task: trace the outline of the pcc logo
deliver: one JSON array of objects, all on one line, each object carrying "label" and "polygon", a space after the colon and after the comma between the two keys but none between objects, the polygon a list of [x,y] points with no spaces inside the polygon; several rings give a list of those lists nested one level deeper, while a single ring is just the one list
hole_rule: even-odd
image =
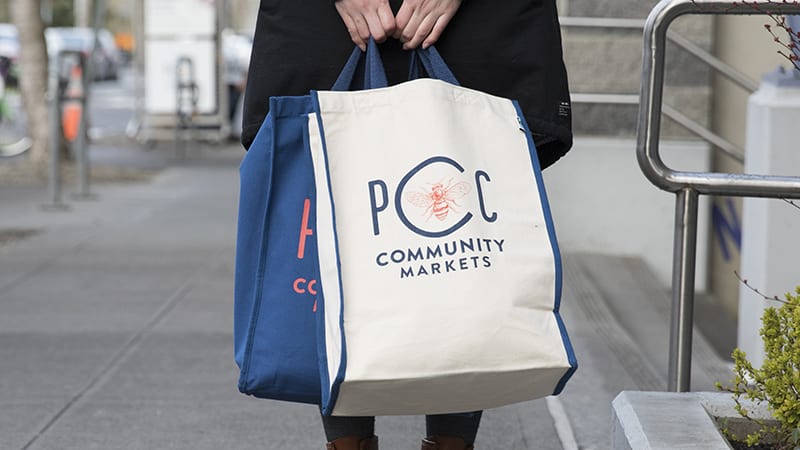
[{"label": "pcc logo", "polygon": [[[479,169],[473,174],[465,174],[465,169],[457,162],[451,158],[443,156],[435,156],[424,161],[409,171],[398,184],[393,196],[394,209],[400,221],[411,231],[422,236],[436,238],[451,234],[465,225],[474,217],[468,209],[471,194],[476,196],[481,216],[487,223],[497,221],[497,213],[488,211],[484,196],[484,185],[491,182],[489,174]],[[386,182],[379,179],[368,182],[373,230],[375,236],[380,234],[380,215],[390,207],[391,192]]]}]

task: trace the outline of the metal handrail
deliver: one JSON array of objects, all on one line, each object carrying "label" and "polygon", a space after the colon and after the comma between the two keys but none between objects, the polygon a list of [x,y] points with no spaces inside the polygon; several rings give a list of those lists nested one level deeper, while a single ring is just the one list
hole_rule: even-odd
[{"label": "metal handrail", "polygon": [[[744,149],[737,145],[718,135],[701,124],[682,113],[675,108],[665,104],[663,111],[666,116],[712,145],[732,159],[740,163],[744,163]],[[631,105],[639,105],[640,99],[638,94],[603,94],[571,93],[571,100],[573,103],[596,104]]]},{"label": "metal handrail", "polygon": [[745,15],[768,14],[800,15],[800,3],[759,3],[756,10],[751,4],[733,0],[662,0],[651,12],[645,24],[643,68],[637,138],[637,158],[641,169],[647,178],[659,188],[676,194],[675,240],[673,257],[672,310],[669,361],[668,390],[680,392],[690,389],[691,357],[698,213],[698,199],[700,194],[777,198],[800,198],[800,177],[700,172],[679,172],[668,167],[662,160],[659,152],[660,120],[663,107],[663,91],[668,28],[676,18],[688,14],[711,15]]},{"label": "metal handrail", "polygon": [[[702,62],[749,93],[755,92],[758,87],[757,83],[741,72],[674,31],[667,30],[667,38],[672,42],[697,58]],[[709,143],[718,150],[738,163],[744,163],[744,150],[739,146],[729,141],[676,109],[665,104],[663,111],[665,115],[697,136]],[[559,18],[561,26],[579,28],[599,28],[643,30],[647,21],[640,19],[562,16]],[[632,105],[640,103],[638,95],[619,94],[571,93],[573,103]]]}]

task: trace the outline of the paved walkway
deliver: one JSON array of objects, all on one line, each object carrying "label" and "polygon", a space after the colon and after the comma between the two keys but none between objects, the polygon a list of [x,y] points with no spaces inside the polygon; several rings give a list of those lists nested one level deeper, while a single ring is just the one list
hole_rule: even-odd
[{"label": "paved walkway", "polygon": [[[315,407],[252,399],[237,393],[237,372],[232,353],[232,291],[239,163],[242,153],[237,145],[196,149],[183,160],[146,154],[146,169],[159,171],[154,177],[126,183],[93,184],[94,200],[74,201],[66,194],[69,211],[45,211],[39,206],[48,201],[44,185],[0,182],[0,449],[322,449],[324,440]],[[562,396],[487,411],[476,445],[477,449],[607,449],[610,445],[611,400],[622,390],[663,390],[665,386],[668,309],[668,296],[638,260],[606,255],[565,254],[565,288],[562,309],[581,366]],[[424,427],[419,417],[379,417],[377,427],[383,449],[416,449]],[[727,368],[702,337],[696,336],[695,389],[712,389],[714,379],[727,378]],[[93,150],[96,161],[114,161],[117,150],[126,162],[142,160],[127,157],[146,150],[131,148]]]}]

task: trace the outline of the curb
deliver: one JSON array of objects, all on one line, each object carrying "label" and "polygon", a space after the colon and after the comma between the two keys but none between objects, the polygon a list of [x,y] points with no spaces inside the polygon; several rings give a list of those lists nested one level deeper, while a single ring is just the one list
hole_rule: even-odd
[{"label": "curb", "polygon": [[[613,401],[612,450],[656,450],[677,449],[728,450],[732,448],[720,430],[718,421],[724,424],[728,432],[736,436],[743,436],[753,431],[751,423],[742,417],[735,411],[732,395],[728,393],[679,393],[622,391]],[[770,415],[764,406],[749,405],[756,418],[769,419]]]}]

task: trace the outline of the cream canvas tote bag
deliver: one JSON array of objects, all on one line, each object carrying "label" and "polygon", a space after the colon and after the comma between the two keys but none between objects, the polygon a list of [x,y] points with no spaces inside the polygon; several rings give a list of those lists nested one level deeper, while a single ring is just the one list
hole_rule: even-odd
[{"label": "cream canvas tote bag", "polygon": [[[316,226],[323,304],[318,331],[323,413],[335,415],[393,415],[461,412],[490,408],[559,393],[578,365],[558,310],[561,290],[561,264],[555,233],[532,137],[517,103],[437,79],[423,78],[384,88],[353,92],[313,91],[314,113],[309,115],[308,132],[317,195]],[[432,48],[419,54],[429,74],[444,65]]]}]

